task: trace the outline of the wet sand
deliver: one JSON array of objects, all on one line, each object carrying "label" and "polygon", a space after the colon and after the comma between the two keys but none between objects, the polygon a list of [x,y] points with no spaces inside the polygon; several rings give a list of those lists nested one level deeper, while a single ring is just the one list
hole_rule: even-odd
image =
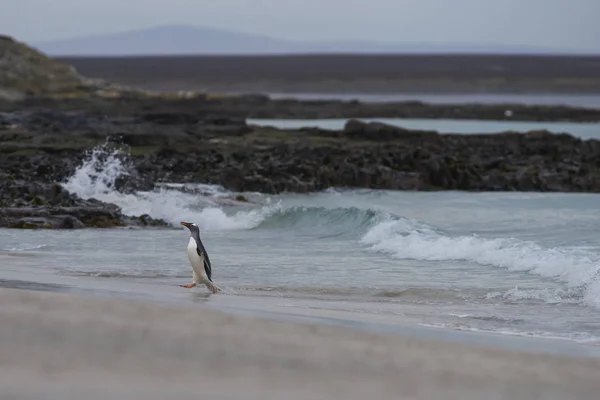
[{"label": "wet sand", "polygon": [[71,294],[9,289],[0,289],[0,394],[3,399],[131,399],[135,398],[162,399],[212,398],[217,399],[341,399],[387,398],[402,399],[596,399],[600,385],[600,360],[486,348],[481,346],[373,333],[340,327],[294,323],[227,314],[202,305],[176,306]]}]

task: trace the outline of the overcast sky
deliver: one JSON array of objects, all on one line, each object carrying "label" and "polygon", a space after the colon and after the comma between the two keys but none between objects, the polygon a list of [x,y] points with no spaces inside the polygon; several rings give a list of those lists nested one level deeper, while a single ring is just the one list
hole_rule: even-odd
[{"label": "overcast sky", "polygon": [[35,41],[114,32],[170,24],[192,24],[267,35],[279,38],[303,40],[336,39],[357,39],[400,42],[467,43],[528,45],[600,52],[600,0],[307,0],[8,0],[2,0],[0,15],[0,31],[24,41]]}]

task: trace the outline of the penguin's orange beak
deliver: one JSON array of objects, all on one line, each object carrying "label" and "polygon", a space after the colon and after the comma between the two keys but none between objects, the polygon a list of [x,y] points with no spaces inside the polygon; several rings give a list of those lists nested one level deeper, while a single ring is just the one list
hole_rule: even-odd
[{"label": "penguin's orange beak", "polygon": [[188,228],[189,229],[191,224],[187,222],[181,222],[180,224]]}]

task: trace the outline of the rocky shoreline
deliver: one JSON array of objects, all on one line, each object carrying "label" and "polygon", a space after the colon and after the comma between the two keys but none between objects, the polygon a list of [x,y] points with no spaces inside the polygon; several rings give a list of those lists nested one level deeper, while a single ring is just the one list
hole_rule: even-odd
[{"label": "rocky shoreline", "polygon": [[135,226],[145,227],[150,226],[167,226],[166,222],[154,219],[147,215],[135,216],[124,215],[118,206],[93,199],[84,200],[66,190],[59,184],[43,179],[20,176],[16,179],[14,174],[0,173],[0,223],[0,227],[31,229],[77,229],[87,227],[97,228]]},{"label": "rocky shoreline", "polygon": [[117,206],[91,199],[84,201],[57,184],[72,175],[90,149],[106,141],[116,146],[126,146],[130,154],[131,174],[118,180],[116,189],[123,191],[150,190],[159,182],[219,184],[233,192],[254,191],[273,194],[284,192],[312,192],[334,187],[413,190],[524,191],[600,192],[600,141],[579,139],[566,134],[554,134],[544,131],[535,132],[470,135],[442,134],[431,131],[414,131],[382,124],[350,120],[343,130],[336,131],[311,128],[288,130],[247,125],[244,119],[176,112],[136,109],[134,113],[124,108],[115,115],[93,113],[88,110],[66,111],[34,109],[0,113],[0,226],[22,228],[66,228],[128,226],[165,226],[166,222],[146,216],[125,216]]},{"label": "rocky shoreline", "polygon": [[62,94],[60,98],[54,97],[35,96],[15,101],[0,101],[0,112],[13,112],[23,110],[60,110],[66,112],[85,112],[92,115],[125,116],[139,116],[148,118],[161,116],[169,118],[172,123],[201,121],[209,117],[236,119],[295,119],[370,118],[463,119],[472,120],[570,122],[600,122],[600,108],[588,108],[563,105],[487,104],[435,104],[411,101],[376,103],[340,100],[318,100],[274,99],[262,94],[232,96],[197,93],[164,94],[145,92],[108,85],[105,89],[100,83],[95,94],[74,95]]}]

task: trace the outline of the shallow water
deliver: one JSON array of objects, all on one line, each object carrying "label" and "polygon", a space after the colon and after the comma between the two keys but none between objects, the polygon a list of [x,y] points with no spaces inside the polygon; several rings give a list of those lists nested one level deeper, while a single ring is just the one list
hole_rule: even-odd
[{"label": "shallow water", "polygon": [[[126,212],[164,218],[173,224],[174,229],[91,229],[72,231],[0,230],[0,286],[83,292],[181,302],[206,301],[242,309],[304,315],[335,313],[350,321],[398,322],[468,331],[493,332],[501,334],[558,338],[589,344],[600,344],[600,196],[592,194],[526,193],[401,192],[368,190],[330,190],[317,194],[268,196],[254,193],[246,194],[252,203],[224,202],[232,194],[218,187],[187,184],[188,193],[180,191],[182,185],[173,185],[151,192],[123,195],[111,190],[117,176],[127,171],[119,155],[101,161],[95,153],[64,186],[74,193],[120,204]],[[223,289],[223,296],[208,296],[204,287],[187,290],[177,286],[191,282],[191,272],[186,254],[188,232],[177,224],[182,220],[197,222],[213,264],[214,281]]]},{"label": "shallow water", "polygon": [[[437,119],[412,119],[390,118],[361,118],[360,120],[367,122],[375,121],[408,129],[436,131],[440,133],[473,134],[487,134],[505,132],[528,132],[534,130],[547,130],[553,133],[567,133],[583,139],[600,139],[600,123],[541,122],[493,121],[473,120]],[[305,127],[317,127],[322,129],[341,130],[349,119],[341,118],[337,119],[248,119],[246,123],[264,126],[272,126],[282,129],[297,129]]]}]

